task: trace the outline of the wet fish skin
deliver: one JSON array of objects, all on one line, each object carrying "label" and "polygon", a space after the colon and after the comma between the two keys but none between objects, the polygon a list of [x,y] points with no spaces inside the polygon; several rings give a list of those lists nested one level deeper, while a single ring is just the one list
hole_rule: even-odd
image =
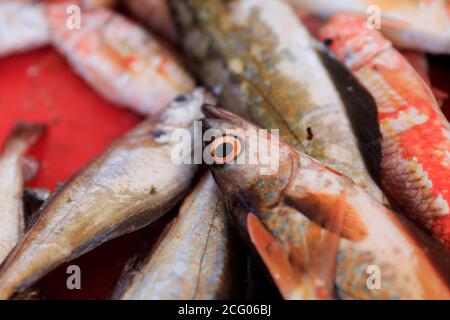
[{"label": "wet fish skin", "polygon": [[[379,201],[385,201],[384,196],[372,178],[364,162],[361,146],[368,146],[353,129],[348,114],[355,110],[372,113],[377,111],[370,95],[354,81],[348,72],[334,79],[330,74],[336,70],[327,69],[333,64],[339,68],[339,63],[322,52],[302,25],[294,11],[284,1],[268,0],[240,0],[230,1],[208,0],[171,0],[174,16],[179,25],[183,45],[200,77],[217,94],[223,107],[266,128],[279,129],[281,135],[286,141],[353,179]],[[364,117],[365,121],[361,126],[372,142],[371,157],[375,160],[373,166],[375,172],[380,156],[380,147],[376,145],[380,135],[376,117]],[[347,90],[351,86],[353,101],[340,96],[347,94],[337,91],[337,83]]]},{"label": "wet fish skin", "polygon": [[[260,247],[258,251],[262,257],[284,297],[288,299],[323,297],[319,285],[321,279],[333,279],[334,285],[327,284],[326,289],[337,287],[335,292],[326,292],[325,298],[333,297],[347,299],[448,299],[450,295],[450,278],[449,274],[450,260],[443,247],[406,220],[397,215],[373,199],[351,180],[290,146],[279,139],[279,170],[270,176],[261,175],[261,165],[240,162],[239,157],[248,157],[250,152],[256,152],[250,146],[258,142],[235,132],[232,134],[245,143],[235,162],[223,165],[212,164],[210,168],[217,184],[226,199],[227,207],[232,208],[233,221],[248,244],[253,248],[264,242],[271,253]],[[232,130],[258,129],[254,125],[224,110],[208,106],[204,108],[205,117],[203,124],[204,130],[215,128],[225,135]],[[334,266],[330,259],[315,261],[319,253],[331,253],[323,240],[330,232],[340,236],[338,251]],[[381,289],[370,290],[367,285],[369,266],[378,266],[381,271]],[[342,198],[345,211],[342,227],[338,229],[331,228],[336,217],[335,210]],[[263,223],[263,231],[254,232],[259,220]],[[276,138],[266,133],[267,140]],[[310,283],[313,276],[319,281]],[[272,272],[280,269],[287,272]],[[333,278],[328,276],[334,270]],[[322,269],[320,275],[315,272]]]},{"label": "wet fish skin", "polygon": [[198,167],[193,164],[176,164],[171,157],[172,148],[179,143],[171,140],[171,133],[179,128],[192,130],[193,121],[202,118],[201,105],[209,99],[207,93],[199,88],[191,95],[180,96],[165,111],[157,122],[151,119],[147,119],[120,139],[111,144],[104,152],[73,177],[59,190],[53,194],[40,211],[34,223],[0,269],[0,299],[6,299],[17,291],[22,291],[44,275],[65,261],[71,260],[111,239],[144,227],[157,219],[169,210],[184,196]]},{"label": "wet fish skin", "polygon": [[17,243],[23,234],[25,226],[24,218],[24,211],[22,199],[22,195],[25,187],[25,179],[23,169],[23,163],[27,151],[37,140],[42,134],[45,128],[43,125],[24,123],[20,122],[16,126],[6,140],[0,159],[0,224],[0,264]]},{"label": "wet fish skin", "polygon": [[383,138],[382,143],[383,158],[381,164],[381,182],[386,193],[399,209],[450,249],[450,125],[441,110],[430,88],[402,55],[378,31],[366,29],[364,20],[351,14],[339,14],[332,18],[328,24],[321,29],[321,37],[328,40],[331,49],[341,61],[348,66],[376,99],[378,110],[378,117]]},{"label": "wet fish skin", "polygon": [[239,286],[239,271],[243,267],[240,263],[239,251],[233,231],[230,227],[227,214],[219,192],[210,174],[206,173],[191,192],[183,201],[178,215],[153,249],[147,252],[145,261],[135,273],[134,277],[118,297],[123,300],[194,300],[228,299],[240,297],[242,290]]},{"label": "wet fish skin", "polygon": [[195,82],[182,65],[178,56],[162,43],[136,23],[113,11],[99,6],[83,7],[81,12],[83,20],[80,29],[69,30],[66,26],[67,16],[66,9],[69,2],[58,4],[49,5],[46,11],[50,28],[51,44],[64,56],[75,71],[95,90],[103,96],[120,106],[125,106],[143,115],[157,115],[179,94],[192,92]]}]

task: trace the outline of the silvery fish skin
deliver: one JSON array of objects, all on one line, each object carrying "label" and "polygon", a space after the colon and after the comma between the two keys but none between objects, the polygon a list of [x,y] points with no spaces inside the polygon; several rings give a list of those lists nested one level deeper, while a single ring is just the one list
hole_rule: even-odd
[{"label": "silvery fish skin", "polygon": [[0,256],[0,264],[14,247],[22,236],[24,232],[25,225],[24,218],[24,211],[22,197],[25,185],[25,178],[23,170],[23,163],[25,155],[29,148],[33,145],[43,132],[44,127],[40,125],[19,123],[6,140],[0,159]]},{"label": "silvery fish skin", "polygon": [[[256,248],[272,275],[285,299],[341,298],[346,299],[450,299],[450,259],[444,248],[406,220],[397,215],[372,198],[351,180],[303,153],[298,151],[279,138],[266,133],[256,139],[277,139],[279,143],[279,169],[271,175],[261,175],[261,164],[241,160],[248,159],[252,153],[260,154],[261,149],[253,147],[260,142],[242,134],[250,130],[258,130],[256,126],[224,110],[208,106],[204,108],[203,130],[216,129],[224,136],[230,136],[241,141],[241,151],[235,155],[235,161],[223,164],[213,163],[209,167],[219,188],[225,197],[228,208],[232,208],[233,221],[242,236],[252,248]],[[336,255],[323,239],[329,232],[340,236]],[[333,228],[336,210],[342,204],[343,218],[340,228]],[[263,231],[255,229],[255,216],[264,226]],[[379,270],[378,285],[371,280],[378,274],[372,270]],[[213,143],[203,146],[206,154]],[[317,261],[321,256],[335,258],[322,260]]]},{"label": "silvery fish skin", "polygon": [[[191,95],[179,96],[162,114],[158,122],[148,119],[113,144],[101,155],[78,173],[50,198],[40,211],[36,221],[28,231],[0,269],[0,299],[6,299],[17,291],[22,291],[44,275],[65,261],[71,260],[111,239],[144,227],[157,219],[174,206],[183,196],[189,187],[198,166],[193,164],[176,164],[172,158],[172,150],[177,142],[170,138],[173,131],[179,129],[193,129],[193,121],[202,118],[201,106],[208,98],[207,93],[200,88]],[[183,156],[190,157],[190,153]]]},{"label": "silvery fish skin", "polygon": [[[293,10],[284,1],[270,0],[240,0],[230,1],[208,0],[172,0],[171,4],[177,21],[181,28],[182,43],[205,83],[219,95],[222,106],[266,128],[280,129],[281,136],[288,142],[328,165],[350,177],[380,202],[385,198],[369,173],[361,153],[370,151],[374,163],[366,163],[373,177],[377,177],[380,156],[379,141],[380,135],[376,117],[376,107],[371,97],[345,70],[340,64],[321,51],[301,23]],[[358,127],[350,125],[355,120],[359,123]],[[366,136],[366,142],[357,139]],[[353,130],[361,130],[357,135]]]},{"label": "silvery fish skin", "polygon": [[236,281],[240,277],[235,274],[244,266],[239,265],[239,258],[233,231],[229,223],[225,207],[214,181],[208,172],[202,178],[197,185],[182,203],[179,214],[174,220],[168,230],[161,238],[155,249],[147,253],[146,261],[118,298],[125,300],[192,300],[229,299],[237,296],[242,292],[238,289]]}]

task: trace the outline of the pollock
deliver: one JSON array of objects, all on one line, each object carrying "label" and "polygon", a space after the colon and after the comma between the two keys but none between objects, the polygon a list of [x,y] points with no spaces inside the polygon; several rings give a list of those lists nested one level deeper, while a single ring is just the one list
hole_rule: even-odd
[{"label": "pollock", "polygon": [[[191,95],[179,95],[161,115],[158,122],[149,118],[111,145],[99,156],[73,177],[61,188],[51,195],[39,212],[35,221],[0,269],[0,299],[9,298],[13,294],[26,288],[63,262],[73,259],[111,239],[144,227],[160,217],[175,205],[185,194],[198,167],[191,161],[186,161],[193,164],[177,164],[172,158],[172,149],[180,143],[172,138],[173,130],[182,129],[193,131],[193,122],[202,118],[201,105],[212,98],[202,89],[198,89]],[[183,160],[189,160],[192,154],[185,153]],[[195,138],[192,131],[191,139]]]},{"label": "pollock", "polygon": [[[258,128],[230,112],[210,106],[204,106],[203,130],[215,129],[228,138],[219,143],[230,143],[230,138],[237,147],[229,148],[226,162],[216,160],[210,167],[216,183],[226,199],[227,207],[232,209],[232,221],[248,244],[257,251],[283,296],[287,299],[450,299],[449,281],[450,259],[443,247],[409,221],[394,213],[372,198],[350,179],[295,149],[277,137],[266,133],[262,139],[279,141],[279,170],[272,175],[262,175],[259,164],[252,164],[245,160],[264,150],[252,147],[259,141],[250,135],[241,134]],[[216,159],[214,150],[221,147],[215,140],[204,144],[205,153]]]}]

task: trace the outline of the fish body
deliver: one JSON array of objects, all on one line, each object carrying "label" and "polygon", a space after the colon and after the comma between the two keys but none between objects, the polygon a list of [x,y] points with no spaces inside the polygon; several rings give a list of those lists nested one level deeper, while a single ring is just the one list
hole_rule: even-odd
[{"label": "fish body", "polygon": [[2,0],[0,3],[0,57],[20,52],[31,50],[48,44],[50,39],[48,28],[48,24],[45,15],[45,5],[34,1],[16,0]]},{"label": "fish body", "polygon": [[[200,88],[191,95],[179,96],[162,114],[158,122],[151,119],[147,119],[120,139],[113,143],[98,157],[73,177],[59,190],[52,194],[38,213],[35,221],[0,269],[0,299],[6,299],[16,292],[21,291],[63,262],[73,259],[111,239],[144,227],[160,217],[175,205],[185,194],[198,167],[191,161],[187,164],[173,162],[172,149],[180,143],[170,137],[176,129],[193,130],[193,122],[202,117],[201,106],[207,99],[206,93]],[[187,153],[183,155],[188,161],[192,153]],[[190,138],[194,138],[194,132]]]},{"label": "fish body", "polygon": [[127,106],[139,113],[146,115],[156,115],[173,99],[179,94],[191,92],[194,88],[194,81],[185,70],[174,53],[164,46],[155,38],[134,22],[108,9],[99,6],[83,7],[81,12],[82,20],[80,27],[70,29],[66,27],[68,17],[66,10],[68,3],[48,5],[47,11],[52,45],[62,53],[77,73],[92,87],[102,95],[112,101],[120,105]]},{"label": "fish body", "polygon": [[25,220],[22,196],[25,185],[25,178],[23,170],[23,164],[25,155],[28,150],[36,141],[43,132],[44,127],[40,125],[19,123],[7,139],[0,157],[0,254],[0,264],[19,241],[24,232],[25,226]]},{"label": "fish body", "polygon": [[147,253],[147,258],[124,292],[120,295],[120,299],[129,300],[184,300],[227,299],[238,296],[240,292],[236,286],[236,274],[239,269],[238,250],[231,227],[229,223],[224,203],[212,177],[207,173],[183,201],[179,213],[152,251]]},{"label": "fish body", "polygon": [[[47,12],[47,7],[53,5],[53,3],[33,0],[2,0],[0,3],[0,57],[28,51],[51,44],[50,43],[50,33]],[[90,6],[97,6],[112,7],[116,4],[116,0],[73,0],[71,4]],[[67,12],[66,19],[70,16]]]},{"label": "fish body", "polygon": [[[279,129],[282,137],[289,143],[353,179],[379,201],[384,201],[384,196],[372,178],[376,176],[379,148],[375,142],[380,136],[372,99],[333,59],[319,49],[292,9],[284,1],[270,0],[238,0],[234,1],[202,0],[171,0],[175,16],[181,27],[182,42],[205,83],[219,96],[222,105],[229,110],[250,120],[265,128]],[[371,139],[372,145],[361,143],[349,119],[349,114],[356,115],[361,121],[360,126]],[[370,148],[374,164],[365,164],[362,154],[363,148]],[[338,90],[338,83],[344,91]],[[369,174],[368,166],[373,174]]]},{"label": "fish body", "polygon": [[380,14],[381,22],[381,31],[398,47],[417,50],[437,54],[450,54],[450,2],[446,0],[344,0],[337,1],[320,0],[287,0],[297,7],[324,18],[330,18],[331,16],[340,12],[351,12],[363,17],[367,21],[372,24],[374,23],[376,18],[375,14]]},{"label": "fish body", "polygon": [[[229,112],[214,107],[204,107],[205,118],[203,124],[204,130],[216,129],[224,136],[241,141],[242,148],[235,153],[234,161],[225,164],[213,162],[210,167],[216,183],[226,199],[227,207],[232,209],[233,222],[249,245],[257,250],[285,299],[335,298],[350,299],[450,299],[449,274],[450,260],[443,247],[405,219],[397,215],[371,197],[350,179],[287,144],[281,139],[268,133],[257,138],[243,134],[258,128]],[[255,146],[260,143],[257,139],[273,140],[278,141],[279,169],[272,175],[261,175],[261,165],[243,160],[263,151]],[[204,142],[205,154],[211,152],[212,142]],[[330,237],[330,233],[340,237]]]},{"label": "fish body", "polygon": [[381,181],[386,193],[399,208],[404,213],[417,222],[450,249],[450,126],[429,87],[401,54],[392,47],[391,43],[375,30],[370,30],[365,27],[364,20],[349,14],[335,16],[322,30],[321,37],[328,40],[330,47],[336,54],[337,58],[347,65],[361,82],[376,99],[378,110],[378,117],[382,134],[382,145],[383,156],[381,164]]},{"label": "fish body", "polygon": [[130,1],[124,1],[125,6],[130,10],[130,12],[151,29],[161,34],[174,43],[177,43],[178,39],[177,31],[173,20],[171,16],[167,0],[134,0]]}]

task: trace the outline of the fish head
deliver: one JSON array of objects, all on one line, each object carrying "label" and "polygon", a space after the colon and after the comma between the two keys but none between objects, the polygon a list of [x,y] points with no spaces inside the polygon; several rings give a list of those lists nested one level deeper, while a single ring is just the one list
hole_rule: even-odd
[{"label": "fish head", "polygon": [[295,167],[298,163],[298,156],[296,152],[276,135],[258,127],[227,111],[210,105],[203,105],[203,112],[205,116],[203,120],[203,157],[213,174],[215,180],[226,199],[228,204],[231,199],[233,206],[238,204],[245,208],[245,214],[249,211],[257,214],[269,210],[282,201],[285,189],[289,186]]},{"label": "fish head", "polygon": [[371,25],[369,20],[365,19],[358,15],[351,13],[340,13],[331,18],[329,22],[322,27],[319,32],[319,38],[336,56],[338,60],[342,62],[351,69],[355,69],[364,64],[382,51],[393,45],[377,31],[375,26]]},{"label": "fish head", "polygon": [[177,95],[162,113],[159,120],[160,125],[169,126],[180,128],[190,127],[194,121],[203,119],[202,107],[205,103],[214,104],[216,100],[213,95],[203,88],[200,87],[189,93],[184,93]]}]

